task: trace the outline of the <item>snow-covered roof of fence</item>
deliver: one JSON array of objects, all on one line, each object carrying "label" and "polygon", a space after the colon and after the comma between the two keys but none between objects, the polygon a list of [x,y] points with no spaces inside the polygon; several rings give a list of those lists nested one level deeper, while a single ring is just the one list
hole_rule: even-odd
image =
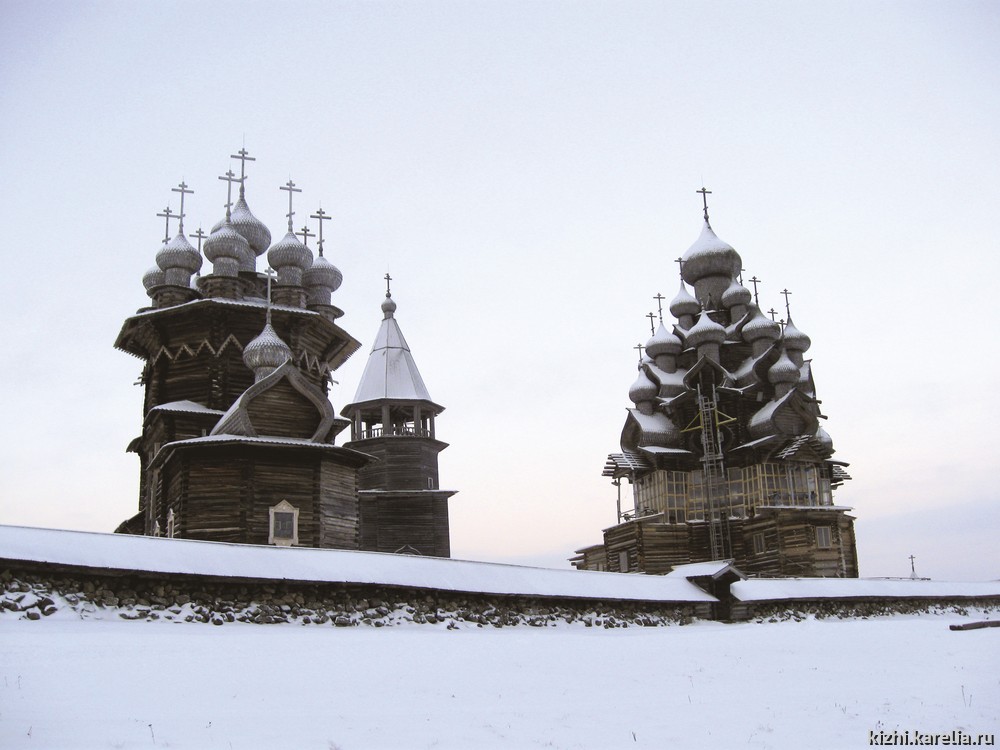
[{"label": "snow-covered roof of fence", "polygon": [[1000,596],[1000,581],[978,582],[952,582],[921,579],[809,578],[788,578],[784,579],[751,579],[734,582],[730,590],[735,598],[742,601],[762,601],[796,599],[869,598],[942,598],[993,597]]},{"label": "snow-covered roof of fence", "polygon": [[9,526],[0,526],[0,559],[16,560],[104,569],[256,579],[372,584],[509,595],[671,602],[712,602],[716,599],[685,579],[613,573],[565,570],[404,555],[311,548],[285,548]]}]

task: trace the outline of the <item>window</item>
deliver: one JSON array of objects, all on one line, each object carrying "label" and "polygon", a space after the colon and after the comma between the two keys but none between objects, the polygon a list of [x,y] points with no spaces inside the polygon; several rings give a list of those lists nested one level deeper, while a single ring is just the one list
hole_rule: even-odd
[{"label": "window", "polygon": [[629,556],[627,551],[620,551],[619,554],[619,571],[626,574],[629,570]]},{"label": "window", "polygon": [[175,534],[176,526],[174,510],[170,508],[167,515],[167,538],[174,538]]},{"label": "window", "polygon": [[291,546],[299,544],[298,531],[299,510],[283,499],[279,504],[269,509],[270,523],[269,544],[280,546]]},{"label": "window", "polygon": [[816,527],[816,535],[817,547],[820,549],[828,549],[832,547],[832,529],[828,526]]},{"label": "window", "polygon": [[766,549],[765,544],[765,538],[762,532],[753,533],[752,541],[754,554],[759,555],[764,553]]}]

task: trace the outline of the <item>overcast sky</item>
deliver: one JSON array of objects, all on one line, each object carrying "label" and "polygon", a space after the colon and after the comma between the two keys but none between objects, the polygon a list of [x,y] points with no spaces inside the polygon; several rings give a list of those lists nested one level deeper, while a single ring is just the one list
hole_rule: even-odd
[{"label": "overcast sky", "polygon": [[244,144],[257,161],[248,166],[247,201],[277,240],[285,231],[286,194],[277,189],[291,177],[300,188],[297,221],[321,205],[334,219],[325,226],[327,256],[346,277],[333,302],[347,312],[340,322],[364,347],[339,371],[330,397],[338,411],[351,400],[380,321],[385,272],[391,272],[398,319],[433,398],[446,407],[436,426],[449,447],[441,456],[441,487],[460,491],[450,502],[454,557],[558,566],[615,522],[615,489],[601,473],[607,453],[617,451],[636,360],[658,292],[671,299],[678,289],[676,259],[700,234],[702,184],[709,188],[713,228],[742,255],[747,276],[761,277],[761,306],[780,308],[787,287],[796,325],[811,337],[814,377],[837,453],[854,477],[835,494],[836,503],[855,508],[861,575],[908,575],[911,553],[922,576],[976,579],[999,578],[997,298],[1000,189],[1000,4],[993,2],[166,2],[0,2],[0,221],[6,282],[0,299],[6,363],[0,370],[0,523],[109,531],[137,509],[138,459],[124,450],[141,426],[140,361],[112,348],[122,321],[148,302],[140,282],[163,237],[162,211],[182,178],[196,192],[186,200],[186,229],[208,228],[222,217],[229,156]]}]

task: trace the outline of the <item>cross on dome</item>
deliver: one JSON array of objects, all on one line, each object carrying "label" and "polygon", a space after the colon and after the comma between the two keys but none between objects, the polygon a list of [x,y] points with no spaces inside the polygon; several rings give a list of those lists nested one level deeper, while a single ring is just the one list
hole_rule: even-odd
[{"label": "cross on dome", "polygon": [[632,348],[638,350],[639,354],[639,360],[640,364],[642,362],[642,358],[644,346],[640,343]]},{"label": "cross on dome", "polygon": [[294,216],[293,205],[293,193],[302,192],[302,190],[295,187],[295,183],[290,179],[284,186],[279,186],[280,189],[288,192],[289,198],[289,211],[287,215],[288,221],[288,231],[293,233],[293,221],[292,217]]},{"label": "cross on dome", "polygon": [[231,218],[231,210],[232,204],[231,191],[233,182],[238,182],[233,171],[229,169],[223,176],[219,176],[218,179],[222,180],[227,182],[227,203],[225,204],[226,210],[226,216],[227,220]]},{"label": "cross on dome", "polygon": [[707,202],[707,195],[712,193],[712,191],[708,190],[703,186],[701,189],[696,191],[696,193],[700,193],[703,198],[703,204],[704,218],[706,223],[709,223],[709,216]]},{"label": "cross on dome", "polygon": [[321,206],[320,207],[315,214],[310,215],[310,217],[319,220],[318,246],[318,250],[321,257],[323,256],[323,222],[332,218],[332,217],[325,213]]},{"label": "cross on dome", "polygon": [[244,145],[236,154],[230,156],[230,158],[241,160],[240,191],[241,197],[244,193],[244,183],[247,178],[245,172],[245,165],[247,161],[256,161],[255,157],[250,157]]},{"label": "cross on dome", "polygon": [[650,312],[645,317],[649,318],[650,322],[651,331],[651,335],[655,333],[655,328],[654,321],[656,317],[656,313]]},{"label": "cross on dome", "polygon": [[662,302],[665,298],[662,294],[658,292],[654,297],[658,304],[658,308],[659,322],[661,323],[663,322],[662,307]]},{"label": "cross on dome", "polygon": [[164,209],[163,213],[157,213],[155,216],[165,218],[165,234],[163,242],[165,243],[169,241],[170,237],[169,232],[169,223],[170,219],[177,215],[172,213],[172,211],[169,205]]},{"label": "cross on dome", "polygon": [[386,297],[391,297],[390,283],[392,279],[388,272],[383,276],[386,281]]},{"label": "cross on dome", "polygon": [[754,300],[755,304],[759,305],[757,284],[763,282],[755,276],[748,280],[753,284],[754,290]]},{"label": "cross on dome", "polygon": [[185,182],[183,181],[175,188],[171,188],[172,192],[180,193],[179,226],[179,233],[183,234],[183,220],[185,215],[184,208],[184,200],[186,194],[192,194],[195,192],[189,189]]},{"label": "cross on dome", "polygon": [[301,228],[297,235],[302,237],[304,246],[308,247],[308,238],[317,236],[312,232],[310,231],[307,225]]},{"label": "cross on dome", "polygon": [[781,294],[785,296],[786,313],[786,317],[790,318],[790,312],[788,296],[792,293],[787,289],[782,290]]},{"label": "cross on dome", "polygon": [[678,257],[674,262],[678,263],[679,269],[679,273],[683,279],[683,270],[684,262],[685,262],[682,257]]},{"label": "cross on dome", "polygon": [[201,252],[202,240],[208,236],[206,233],[205,234],[200,226],[197,231],[188,236],[198,239],[198,249],[199,253]]}]

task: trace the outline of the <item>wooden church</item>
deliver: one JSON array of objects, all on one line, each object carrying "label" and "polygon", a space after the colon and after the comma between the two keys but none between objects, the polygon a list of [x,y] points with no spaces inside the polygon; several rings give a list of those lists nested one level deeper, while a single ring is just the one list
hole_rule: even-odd
[{"label": "wooden church", "polygon": [[[255,159],[240,150],[241,175],[225,174],[229,192],[225,216],[207,236],[198,229],[196,249],[184,233],[184,199],[193,192],[180,183],[180,213],[163,212],[168,227],[154,266],[142,278],[151,304],[125,321],[114,346],[143,360],[143,419],[141,433],[128,447],[140,457],[139,511],[119,526],[117,532],[228,542],[375,550],[449,556],[447,492],[438,489],[437,453],[447,446],[434,436],[434,419],[443,409],[431,401],[394,320],[384,337],[381,331],[372,358],[381,358],[391,348],[393,364],[410,365],[411,391],[398,391],[402,378],[387,378],[387,387],[378,392],[371,361],[347,418],[337,416],[327,394],[331,376],[361,345],[336,323],[344,313],[330,302],[343,274],[323,256],[323,209],[310,216],[319,222],[317,256],[307,246],[311,231],[293,232],[293,196],[300,191],[291,180],[284,186],[289,202],[287,234],[272,245],[270,230],[250,212],[245,193],[246,163]],[[350,444],[335,446],[335,436],[353,424]],[[267,272],[257,270],[257,258],[266,254]],[[177,219],[178,233],[170,239],[170,220]],[[205,259],[212,265],[209,274],[199,275]],[[239,184],[239,198],[232,204],[233,184]]]},{"label": "wooden church", "polygon": [[[658,325],[642,350],[618,451],[608,456],[604,471],[618,489],[618,524],[604,530],[602,543],[578,550],[571,562],[580,569],[667,574],[676,565],[729,559],[744,573],[769,576],[858,576],[858,566],[853,521],[849,508],[834,504],[833,491],[849,478],[844,463],[833,459],[833,443],[824,428],[810,361],[804,357],[812,342],[793,324],[786,290],[786,315],[780,321],[760,310],[757,295],[758,278],[752,277],[753,293],[742,283],[743,262],[736,250],[717,236],[710,225],[706,199],[701,235],[682,257],[680,290],[668,307],[675,322],[664,322],[661,306]],[[622,511],[622,480],[632,488],[633,509]]]}]

